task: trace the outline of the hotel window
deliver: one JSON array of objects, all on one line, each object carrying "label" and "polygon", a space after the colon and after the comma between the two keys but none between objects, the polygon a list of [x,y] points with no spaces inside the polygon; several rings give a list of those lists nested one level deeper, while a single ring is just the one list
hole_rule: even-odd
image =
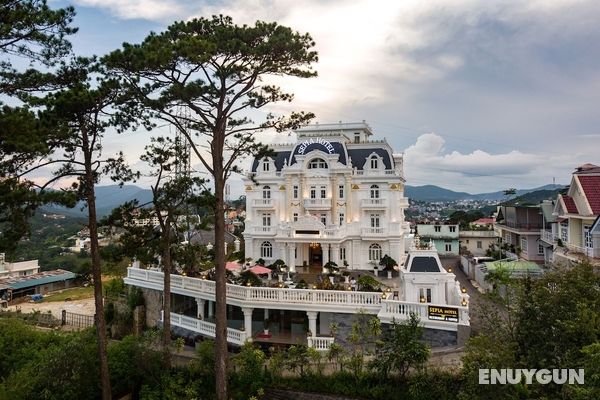
[{"label": "hotel window", "polygon": [[567,242],[568,244],[568,223],[561,223],[560,227],[561,241],[566,244]]},{"label": "hotel window", "polygon": [[261,244],[261,257],[266,258],[272,258],[273,251],[272,250],[272,245],[270,242],[266,241]]},{"label": "hotel window", "polygon": [[372,261],[379,261],[381,258],[382,254],[382,250],[380,245],[376,243],[372,244],[369,248],[369,260]]},{"label": "hotel window", "polygon": [[355,133],[354,136],[354,143],[360,143],[360,133]]},{"label": "hotel window", "polygon": [[584,225],[583,229],[584,231],[584,247],[587,248],[593,248],[593,242],[592,238],[591,227],[588,225]]},{"label": "hotel window", "polygon": [[342,262],[342,264],[345,259],[346,261],[346,250],[343,246],[341,249],[340,247],[340,259]]},{"label": "hotel window", "polygon": [[326,214],[321,214],[320,216],[320,220],[323,225],[326,225],[327,223],[327,218]]},{"label": "hotel window", "polygon": [[528,253],[528,242],[526,237],[521,237],[520,243],[521,249],[523,253]]},{"label": "hotel window", "polygon": [[293,213],[293,221],[296,222],[298,221],[298,215],[300,214],[296,213]]},{"label": "hotel window", "polygon": [[379,228],[380,226],[380,215],[378,214],[371,214],[370,217],[371,228]]},{"label": "hotel window", "polygon": [[482,245],[482,241],[477,241],[477,247],[478,249],[482,249],[483,247]]},{"label": "hotel window", "polygon": [[441,226],[434,226],[434,231],[437,232],[441,232]]},{"label": "hotel window", "polygon": [[339,185],[339,198],[342,199],[345,197],[344,188],[345,188],[344,185]]},{"label": "hotel window", "polygon": [[311,169],[326,169],[329,167],[328,166],[324,159],[318,158],[311,160],[308,165],[308,168]]},{"label": "hotel window", "polygon": [[540,244],[538,244],[538,255],[544,255],[544,247]]},{"label": "hotel window", "polygon": [[377,185],[372,185],[370,188],[370,198],[373,199],[377,199],[380,197],[380,193],[379,186]]},{"label": "hotel window", "polygon": [[294,259],[297,259],[297,248],[294,248]]},{"label": "hotel window", "polygon": [[370,168],[373,169],[377,169],[379,168],[378,163],[379,160],[378,159],[376,156],[372,156],[370,160]]},{"label": "hotel window", "polygon": [[310,189],[310,198],[312,199],[316,199],[316,188],[315,186],[311,186]]},{"label": "hotel window", "polygon": [[344,213],[339,213],[339,224],[341,227],[344,223],[345,215]]},{"label": "hotel window", "polygon": [[271,197],[271,190],[269,186],[264,186],[262,192],[262,198],[265,199],[270,199]]},{"label": "hotel window", "polygon": [[265,213],[266,214],[262,214],[262,218],[263,226],[271,226],[271,214]]},{"label": "hotel window", "polygon": [[268,172],[270,169],[270,165],[269,160],[265,159],[265,161],[264,159],[262,164],[263,168],[263,171]]},{"label": "hotel window", "polygon": [[450,226],[449,229],[449,231],[453,233],[456,232],[456,226]]},{"label": "hotel window", "polygon": [[447,252],[451,252],[452,250],[452,244],[448,243],[446,243],[445,246],[445,251]]},{"label": "hotel window", "polygon": [[431,303],[432,299],[432,292],[430,288],[424,289],[425,288],[420,288],[419,291],[419,302],[425,303],[423,302]]},{"label": "hotel window", "polygon": [[321,186],[320,189],[320,197],[321,199],[325,199],[326,197],[326,188],[325,186]]},{"label": "hotel window", "polygon": [[293,198],[296,199],[298,198],[299,191],[299,187],[296,185],[294,185],[293,188]]}]

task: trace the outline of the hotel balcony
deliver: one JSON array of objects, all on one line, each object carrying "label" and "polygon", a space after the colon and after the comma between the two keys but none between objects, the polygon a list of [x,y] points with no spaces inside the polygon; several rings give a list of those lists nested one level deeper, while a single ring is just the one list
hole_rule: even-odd
[{"label": "hotel balcony", "polygon": [[370,198],[368,199],[362,199],[361,202],[361,207],[364,209],[369,209],[378,210],[387,209],[388,205],[387,199],[379,198]]},{"label": "hotel balcony", "polygon": [[327,210],[331,208],[331,198],[319,198],[315,199],[304,199],[304,206],[306,209],[313,210]]},{"label": "hotel balcony", "polygon": [[540,232],[540,239],[547,243],[552,244],[556,242],[558,238],[557,235],[555,235],[550,231],[542,229]]},{"label": "hotel balcony", "polygon": [[388,229],[381,227],[377,227],[379,228],[362,228],[361,233],[362,237],[383,237],[387,235],[388,233]]},{"label": "hotel balcony", "polygon": [[275,226],[255,226],[254,229],[254,233],[259,234],[272,235],[276,234],[277,231]]},{"label": "hotel balcony", "polygon": [[253,207],[256,209],[274,209],[274,203],[273,199],[268,198],[266,199],[254,199],[253,202]]}]

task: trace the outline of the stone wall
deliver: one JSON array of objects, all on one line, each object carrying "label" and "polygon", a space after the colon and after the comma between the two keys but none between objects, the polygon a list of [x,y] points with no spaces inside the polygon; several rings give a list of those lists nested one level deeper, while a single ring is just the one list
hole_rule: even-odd
[{"label": "stone wall", "polygon": [[153,289],[144,288],[140,288],[143,294],[145,307],[145,321],[147,327],[156,327],[159,320],[160,320],[162,307],[162,291],[158,291]]}]

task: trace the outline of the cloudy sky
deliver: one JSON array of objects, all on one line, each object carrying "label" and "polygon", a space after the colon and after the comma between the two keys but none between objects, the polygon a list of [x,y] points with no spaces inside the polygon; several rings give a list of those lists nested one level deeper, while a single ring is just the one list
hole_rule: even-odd
[{"label": "cloudy sky", "polygon": [[[257,20],[275,21],[314,36],[320,60],[316,68],[320,77],[309,80],[285,80],[282,85],[296,94],[294,108],[315,112],[320,123],[367,120],[379,137],[385,137],[396,151],[405,153],[407,182],[412,185],[436,184],[451,189],[473,193],[505,189],[509,187],[528,188],[550,183],[567,183],[574,167],[585,162],[600,164],[600,85],[600,1],[550,0],[494,1],[444,0],[438,1],[250,0],[210,1],[188,0],[72,0],[78,13],[75,23],[81,30],[72,40],[78,53],[100,55],[120,46],[122,42],[139,43],[151,30],[160,31],[175,20],[222,13],[232,16],[237,23],[252,23]],[[121,137],[111,143],[109,149],[124,147],[133,161],[137,158],[149,134],[139,132]],[[63,6],[68,2],[52,1],[53,6]]]}]

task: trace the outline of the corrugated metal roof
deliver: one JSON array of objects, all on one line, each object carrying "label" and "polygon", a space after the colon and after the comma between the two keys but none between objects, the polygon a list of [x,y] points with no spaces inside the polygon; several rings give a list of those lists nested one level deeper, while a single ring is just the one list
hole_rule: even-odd
[{"label": "corrugated metal roof", "polygon": [[57,270],[40,272],[40,273],[24,276],[5,278],[0,281],[0,285],[5,285],[13,289],[20,289],[37,286],[49,283],[63,281],[76,278],[76,274],[69,271],[59,269]]}]

